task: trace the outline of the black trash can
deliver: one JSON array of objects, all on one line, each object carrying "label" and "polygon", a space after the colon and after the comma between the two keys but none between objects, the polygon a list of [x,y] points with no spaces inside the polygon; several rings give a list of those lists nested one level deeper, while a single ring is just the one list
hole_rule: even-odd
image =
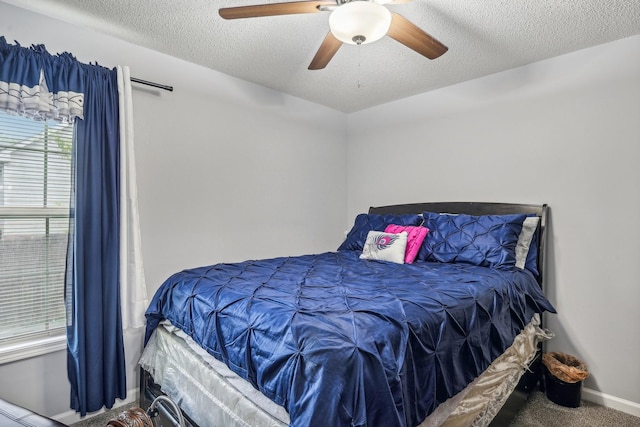
[{"label": "black trash can", "polygon": [[589,374],[585,364],[574,356],[558,352],[543,354],[544,375],[547,398],[553,402],[562,406],[575,408],[580,406],[581,398],[582,382]]},{"label": "black trash can", "polygon": [[568,383],[557,378],[551,373],[549,371],[545,365],[544,369],[545,377],[546,395],[548,399],[557,404],[562,406],[575,408],[580,406],[581,398],[582,380],[574,383]]}]

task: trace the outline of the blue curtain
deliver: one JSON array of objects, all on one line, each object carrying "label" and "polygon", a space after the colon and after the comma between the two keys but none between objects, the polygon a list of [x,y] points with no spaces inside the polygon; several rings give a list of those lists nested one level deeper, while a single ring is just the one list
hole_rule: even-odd
[{"label": "blue curtain", "polygon": [[105,406],[110,409],[117,398],[125,399],[126,395],[125,363],[120,308],[119,279],[119,148],[117,75],[115,70],[86,66],[85,74],[84,120],[78,120],[75,125],[73,150],[74,198],[73,238],[69,240],[69,251],[71,263],[67,265],[68,288],[72,291],[71,315],[67,333],[68,347],[68,373],[71,386],[71,407],[82,414],[98,410]]},{"label": "blue curtain", "polygon": [[0,37],[0,108],[39,119],[55,118],[61,120],[75,121],[74,140],[72,151],[73,170],[69,240],[65,289],[67,313],[68,375],[71,387],[71,407],[83,415],[103,407],[112,408],[116,398],[126,398],[126,371],[120,310],[119,279],[119,124],[117,72],[97,65],[81,64],[71,54],[50,55],[42,45],[26,48],[6,43],[5,37]]}]

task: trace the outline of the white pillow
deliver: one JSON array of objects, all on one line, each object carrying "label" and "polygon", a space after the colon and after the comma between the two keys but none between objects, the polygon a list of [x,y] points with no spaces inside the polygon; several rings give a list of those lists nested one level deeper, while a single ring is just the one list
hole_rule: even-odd
[{"label": "white pillow", "polygon": [[408,233],[406,231],[396,234],[377,231],[369,231],[363,249],[360,259],[364,259],[386,261],[392,262],[400,264],[404,264]]},{"label": "white pillow", "polygon": [[516,254],[516,261],[515,266],[521,269],[524,269],[531,241],[536,230],[540,218],[536,216],[525,217],[515,250]]}]

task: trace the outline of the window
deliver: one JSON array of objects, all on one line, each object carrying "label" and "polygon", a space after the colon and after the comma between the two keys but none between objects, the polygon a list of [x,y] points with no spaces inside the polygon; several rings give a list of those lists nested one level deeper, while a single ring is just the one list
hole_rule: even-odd
[{"label": "window", "polygon": [[69,215],[72,125],[51,121],[47,122],[9,115],[0,111],[0,362],[43,353],[52,349],[64,348],[64,337],[66,321],[64,299],[64,281]]}]

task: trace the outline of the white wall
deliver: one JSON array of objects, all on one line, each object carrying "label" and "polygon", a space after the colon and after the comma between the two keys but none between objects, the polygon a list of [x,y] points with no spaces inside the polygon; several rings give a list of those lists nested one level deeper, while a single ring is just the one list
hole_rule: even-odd
[{"label": "white wall", "polygon": [[[22,45],[45,44],[50,53],[70,51],[82,62],[97,62],[105,66],[130,65],[132,76],[175,86],[172,93],[137,85],[133,91],[139,202],[145,272],[150,296],[169,275],[183,268],[237,260],[327,251],[335,249],[341,241],[346,207],[347,117],[342,113],[252,84],[73,25],[55,20],[0,2],[0,32],[10,43],[17,39]],[[0,366],[0,396],[48,415],[62,414],[69,410],[69,389],[66,373],[66,352],[55,353]],[[142,344],[140,333],[127,333],[128,388],[137,388],[136,364]]]},{"label": "white wall", "polygon": [[640,199],[640,36],[636,36],[363,111],[349,115],[348,219],[374,205],[428,201],[479,201],[548,203],[551,209],[546,291],[560,314],[546,316],[547,326],[557,334],[547,349],[571,353],[586,361],[592,374],[584,386],[589,389],[629,401],[640,411],[640,285],[640,229],[637,225]]}]

